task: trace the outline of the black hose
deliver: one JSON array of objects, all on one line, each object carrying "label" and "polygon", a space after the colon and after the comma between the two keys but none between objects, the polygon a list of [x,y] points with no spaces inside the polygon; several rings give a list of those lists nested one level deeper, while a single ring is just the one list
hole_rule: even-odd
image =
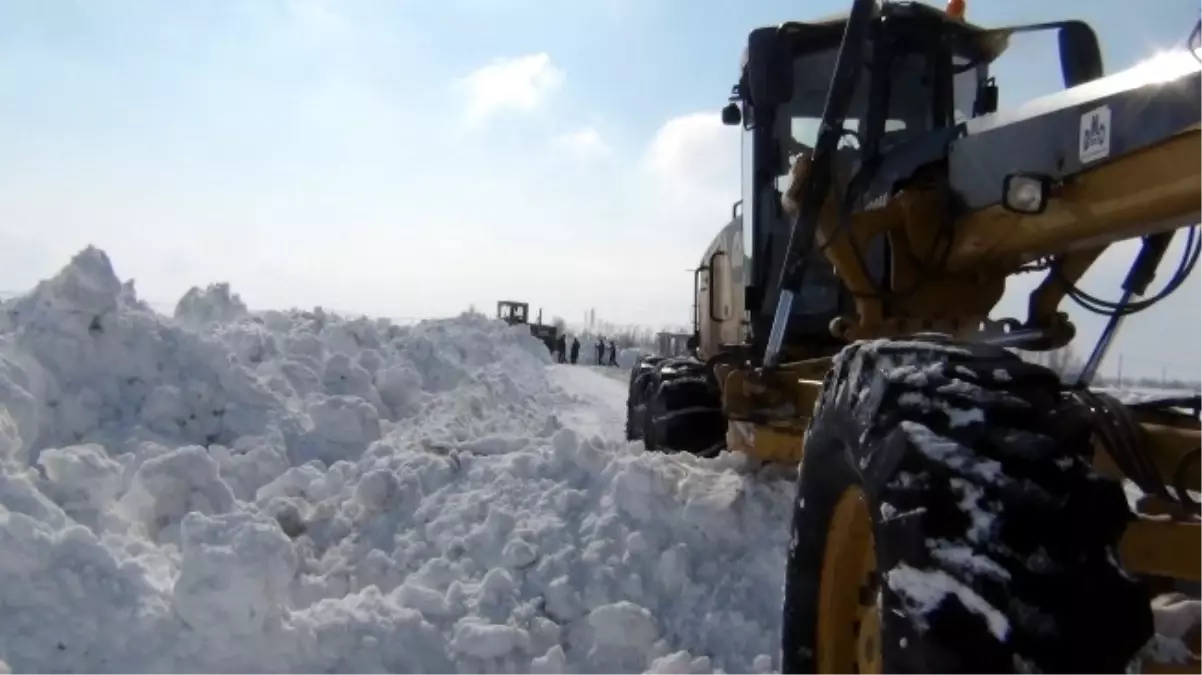
[{"label": "black hose", "polygon": [[1202,503],[1195,499],[1189,494],[1188,483],[1188,468],[1202,460],[1202,449],[1192,451],[1183,458],[1174,471],[1172,479],[1172,486],[1177,495],[1178,501],[1196,511],[1202,511]]},{"label": "black hose", "polygon": [[1134,482],[1142,491],[1196,512],[1202,511],[1202,503],[1192,497],[1189,490],[1189,469],[1202,459],[1202,450],[1195,450],[1185,455],[1173,470],[1170,483],[1166,485],[1159,470],[1144,449],[1145,436],[1142,428],[1131,413],[1132,409],[1151,409],[1155,407],[1178,407],[1171,404],[1192,403],[1196,397],[1144,402],[1127,406],[1112,396],[1080,388],[1069,394],[1087,407],[1095,420],[1094,430],[1105,448],[1125,476]]}]

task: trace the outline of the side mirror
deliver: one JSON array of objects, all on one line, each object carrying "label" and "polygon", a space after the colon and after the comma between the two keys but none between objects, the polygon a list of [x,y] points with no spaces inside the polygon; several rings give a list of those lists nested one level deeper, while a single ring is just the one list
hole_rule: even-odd
[{"label": "side mirror", "polygon": [[754,30],[749,36],[746,68],[751,100],[754,105],[773,107],[789,101],[792,97],[793,77],[791,56],[787,41],[781,36],[777,28],[766,27]]},{"label": "side mirror", "polygon": [[742,121],[742,114],[738,104],[731,102],[723,108],[721,113],[722,123],[726,126],[738,126]]},{"label": "side mirror", "polygon": [[990,77],[984,81],[979,85],[974,103],[973,116],[975,117],[997,112],[999,104],[999,90],[994,77]]},{"label": "side mirror", "polygon": [[1060,25],[1058,38],[1062,75],[1065,87],[1070,88],[1101,78],[1104,74],[1101,52],[1098,39],[1094,31],[1087,23],[1080,21],[1067,21]]}]

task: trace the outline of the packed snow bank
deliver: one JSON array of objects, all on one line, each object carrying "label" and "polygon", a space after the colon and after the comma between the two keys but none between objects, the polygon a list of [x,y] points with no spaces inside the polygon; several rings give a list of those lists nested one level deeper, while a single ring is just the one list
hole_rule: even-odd
[{"label": "packed snow bank", "polygon": [[94,672],[544,671],[746,671],[771,667],[777,636],[790,486],[743,478],[733,457],[710,461],[655,455],[569,420],[596,405],[548,381],[550,355],[526,330],[473,315],[405,327],[364,319],[347,321],[320,311],[251,313],[225,285],[188,292],[171,319],[158,315],[137,299],[132,283],[121,283],[103,252],[88,248],[54,278],[3,305],[0,315],[0,607],[0,661],[17,671]]},{"label": "packed snow bank", "polygon": [[228,283],[210,284],[206,289],[192,288],[178,302],[173,315],[180,322],[192,325],[201,325],[214,322],[230,322],[245,317],[249,314],[248,308],[238,295],[232,292]]}]

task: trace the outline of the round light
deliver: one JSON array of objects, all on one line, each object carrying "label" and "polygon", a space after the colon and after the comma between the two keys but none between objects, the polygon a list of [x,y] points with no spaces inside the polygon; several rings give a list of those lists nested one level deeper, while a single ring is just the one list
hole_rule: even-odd
[{"label": "round light", "polygon": [[1012,190],[1012,203],[1017,207],[1027,210],[1037,209],[1041,199],[1041,190],[1037,183],[1021,181]]},{"label": "round light", "polygon": [[1047,182],[1044,178],[1032,175],[1015,174],[1007,178],[1003,198],[1004,206],[1008,209],[1017,212],[1031,214],[1040,213],[1045,208],[1049,196]]}]

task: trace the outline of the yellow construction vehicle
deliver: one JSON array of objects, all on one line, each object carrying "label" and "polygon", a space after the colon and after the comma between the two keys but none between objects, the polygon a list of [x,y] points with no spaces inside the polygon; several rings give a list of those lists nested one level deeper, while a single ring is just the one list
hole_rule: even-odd
[{"label": "yellow construction vehicle", "polygon": [[[1176,290],[1194,267],[1200,252],[1202,68],[1192,48],[1162,55],[1140,67],[1105,77],[1097,35],[1081,20],[985,29],[967,21],[962,0],[937,8],[919,3],[854,0],[847,15],[751,31],[724,121],[742,129],[745,161],[741,207],[703,255],[696,279],[696,357],[647,358],[631,371],[627,429],[651,449],[711,454],[727,447],[765,461],[800,463],[784,591],[781,664],[784,672],[1199,672],[1197,631],[1186,642],[1155,643],[1151,599],[1166,587],[1196,591],[1202,566],[1199,532],[1199,402],[1197,397],[1127,405],[1088,387],[1120,323]],[[989,71],[1015,34],[1035,30],[1057,34],[1064,91],[998,112],[999,88]],[[1065,296],[1109,320],[1080,375],[1071,381],[1019,357],[1015,350],[1052,350],[1070,343],[1076,330],[1060,305]],[[1076,284],[1109,245],[1142,239],[1118,301],[1098,300]],[[1022,272],[1043,273],[1023,318],[990,319],[1009,276]],[[1185,253],[1160,292],[1144,297],[1172,237],[1181,229],[1187,238]],[[1133,509],[1121,481],[1140,489]]]},{"label": "yellow construction vehicle", "polygon": [[525,324],[530,328],[532,335],[543,342],[551,352],[555,352],[558,335],[558,329],[555,325],[543,324],[541,308],[536,319],[532,324],[529,319],[529,303],[509,300],[497,301],[497,318],[511,325]]}]

